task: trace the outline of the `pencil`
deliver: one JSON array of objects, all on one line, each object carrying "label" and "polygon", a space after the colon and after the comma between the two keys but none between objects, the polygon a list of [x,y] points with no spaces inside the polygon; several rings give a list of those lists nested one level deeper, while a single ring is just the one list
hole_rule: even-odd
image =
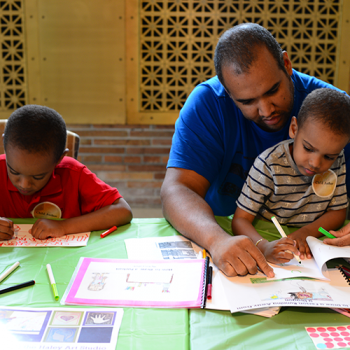
[{"label": "pencil", "polygon": [[[276,217],[273,216],[271,219],[274,224],[278,230],[281,236],[283,237],[287,237],[287,236],[277,220]],[[299,256],[298,256],[294,254],[293,254],[295,259],[297,260],[299,264],[301,264],[301,260],[300,260]]]}]

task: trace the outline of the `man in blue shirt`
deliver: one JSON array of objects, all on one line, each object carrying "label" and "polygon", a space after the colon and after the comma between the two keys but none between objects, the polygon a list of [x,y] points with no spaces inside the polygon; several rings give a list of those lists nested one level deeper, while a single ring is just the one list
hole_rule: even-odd
[{"label": "man in blue shirt", "polygon": [[[176,123],[176,127],[166,175],[161,191],[164,216],[177,230],[209,251],[215,264],[228,276],[243,275],[249,273],[255,274],[258,267],[269,276],[273,277],[273,271],[251,240],[244,237],[231,237],[217,224],[214,215],[226,216],[235,213],[236,203],[250,168],[257,156],[266,149],[287,138],[291,117],[297,116],[301,105],[306,95],[317,88],[334,87],[317,79],[293,70],[287,52],[281,50],[280,46],[267,30],[256,24],[249,23],[236,26],[223,33],[216,48],[214,60],[217,76],[197,86],[187,100]],[[293,253],[299,254],[296,246]]]}]

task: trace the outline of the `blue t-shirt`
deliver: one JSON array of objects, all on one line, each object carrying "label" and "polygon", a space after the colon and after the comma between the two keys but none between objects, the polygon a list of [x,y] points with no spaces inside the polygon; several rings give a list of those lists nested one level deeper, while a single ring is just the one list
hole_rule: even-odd
[{"label": "blue t-shirt", "polygon": [[[263,130],[253,122],[246,119],[226,92],[216,76],[196,87],[188,98],[175,125],[175,131],[167,167],[174,167],[192,170],[201,175],[209,181],[210,185],[205,199],[212,209],[215,215],[226,216],[233,214],[236,209],[236,203],[248,173],[256,157],[266,149],[284,140],[289,138],[289,127],[292,116],[297,116],[303,101],[308,94],[318,88],[336,88],[316,78],[293,70],[291,78],[294,84],[294,105],[289,120],[281,130],[276,132],[267,132]],[[350,173],[350,146],[348,145],[345,150],[348,173]],[[347,189],[350,183],[347,178]]]}]

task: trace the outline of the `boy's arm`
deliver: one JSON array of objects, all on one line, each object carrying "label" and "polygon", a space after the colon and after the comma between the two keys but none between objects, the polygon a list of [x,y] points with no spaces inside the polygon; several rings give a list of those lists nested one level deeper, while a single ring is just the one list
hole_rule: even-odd
[{"label": "boy's arm", "polygon": [[232,222],[232,230],[235,234],[248,236],[253,242],[255,244],[258,242],[257,246],[264,255],[267,261],[274,263],[284,263],[294,258],[290,252],[297,255],[299,254],[297,249],[294,245],[294,242],[289,237],[270,242],[262,237],[255,229],[252,224],[255,216],[245,211],[238,207],[234,215]]},{"label": "boy's arm", "polygon": [[306,241],[307,236],[312,236],[317,238],[323,236],[318,230],[319,227],[322,227],[328,231],[336,229],[340,227],[344,223],[346,216],[346,208],[339,210],[329,210],[323,215],[315,221],[307,225],[288,235],[291,238],[297,242],[297,247],[300,252],[300,258],[303,259],[313,257]]},{"label": "boy's arm", "polygon": [[67,219],[61,221],[45,219],[38,219],[30,231],[33,236],[38,239],[45,239],[51,237],[60,237],[69,234],[108,229],[114,226],[118,226],[126,224],[130,222],[132,218],[132,213],[130,208],[126,201],[122,198],[119,198],[112,204],[90,213],[77,217]]}]

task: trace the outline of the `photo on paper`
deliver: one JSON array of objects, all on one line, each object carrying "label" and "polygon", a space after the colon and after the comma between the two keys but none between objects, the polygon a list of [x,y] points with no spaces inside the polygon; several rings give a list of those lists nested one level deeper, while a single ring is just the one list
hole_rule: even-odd
[{"label": "photo on paper", "polygon": [[110,343],[112,335],[113,327],[100,327],[96,328],[88,327],[82,327],[81,330],[80,335],[79,333],[78,343]]},{"label": "photo on paper", "polygon": [[160,242],[156,243],[161,252],[163,259],[197,259],[196,254],[194,250],[190,241],[167,241],[165,242]]},{"label": "photo on paper", "polygon": [[46,327],[51,315],[51,311],[42,311],[8,310],[0,309],[0,326],[4,328],[15,336],[16,339],[20,341],[41,341]]},{"label": "photo on paper", "polygon": [[79,328],[67,327],[49,327],[47,330],[45,337],[44,342],[67,343],[72,343],[76,340]]},{"label": "photo on paper", "polygon": [[106,325],[109,326],[114,324],[114,321],[116,316],[116,312],[87,312],[85,316],[84,325],[85,326],[102,326]]},{"label": "photo on paper", "polygon": [[81,322],[82,318],[83,312],[63,311],[55,311],[52,319],[49,325],[56,326],[79,326]]}]

